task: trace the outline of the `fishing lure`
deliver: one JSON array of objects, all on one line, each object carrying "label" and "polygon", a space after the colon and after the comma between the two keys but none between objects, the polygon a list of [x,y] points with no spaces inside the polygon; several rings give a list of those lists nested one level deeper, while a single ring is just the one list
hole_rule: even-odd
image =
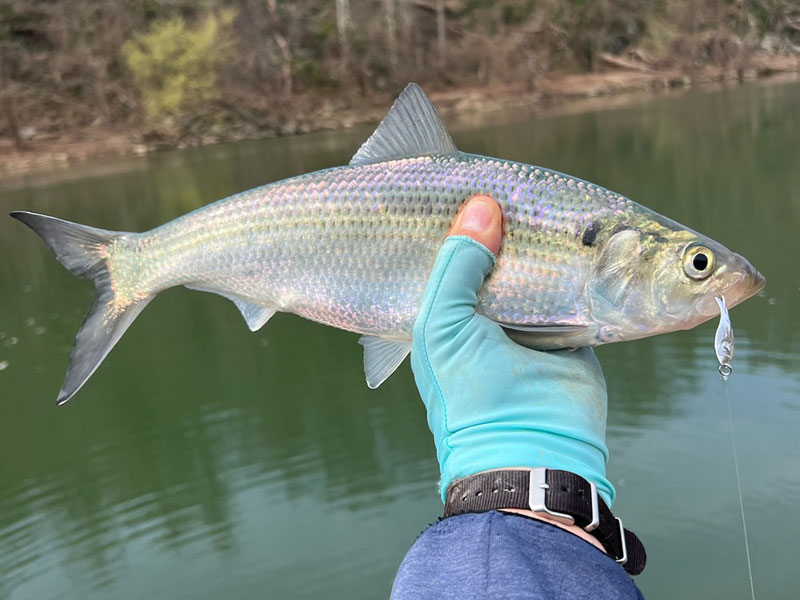
[{"label": "fishing lure", "polygon": [[734,338],[728,311],[724,296],[715,296],[715,298],[720,309],[720,319],[715,336],[715,351],[719,364],[719,372],[725,380],[732,372],[731,362],[733,357],[734,347]]}]

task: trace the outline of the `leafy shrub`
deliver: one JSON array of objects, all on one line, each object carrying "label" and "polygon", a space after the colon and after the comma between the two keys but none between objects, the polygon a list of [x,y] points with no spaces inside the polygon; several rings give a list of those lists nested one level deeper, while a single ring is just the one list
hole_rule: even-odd
[{"label": "leafy shrub", "polygon": [[220,65],[231,56],[233,47],[232,23],[235,15],[233,11],[229,10],[210,15],[197,28],[188,28],[184,19],[179,17],[155,22],[147,33],[139,34],[122,45],[122,53],[126,63],[132,73],[142,98],[147,120],[152,124],[159,123],[170,117],[178,118],[197,111],[218,97],[217,76]]}]

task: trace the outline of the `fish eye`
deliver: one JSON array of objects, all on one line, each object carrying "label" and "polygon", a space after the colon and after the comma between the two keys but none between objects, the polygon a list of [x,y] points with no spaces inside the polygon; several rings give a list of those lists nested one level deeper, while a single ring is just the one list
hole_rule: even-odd
[{"label": "fish eye", "polygon": [[683,263],[684,272],[691,278],[697,280],[701,280],[707,278],[714,271],[715,261],[714,253],[708,248],[704,246],[690,246],[684,254]]}]

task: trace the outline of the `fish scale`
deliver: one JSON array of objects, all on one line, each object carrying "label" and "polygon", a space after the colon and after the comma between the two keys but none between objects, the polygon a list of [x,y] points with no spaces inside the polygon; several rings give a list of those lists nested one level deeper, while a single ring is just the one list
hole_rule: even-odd
[{"label": "fish scale", "polygon": [[[504,238],[495,266],[478,294],[476,311],[502,325],[512,338],[531,348],[548,349],[598,345],[691,327],[719,313],[713,297],[724,294],[731,307],[763,287],[763,277],[744,259],[723,246],[612,191],[568,175],[522,163],[458,152],[434,107],[419,87],[411,83],[349,164],[276,182],[223,199],[144,233],[106,231],[28,212],[11,213],[39,234],[68,269],[95,282],[98,294],[77,337],[57,403],[64,403],[81,388],[136,317],[159,292],[178,285],[225,296],[236,304],[252,331],[261,328],[276,311],[291,312],[314,321],[362,334],[366,381],[375,388],[395,370],[409,352],[414,323],[436,254],[461,205],[474,194],[488,194],[499,202],[504,216]],[[698,273],[691,261],[696,255],[713,267]]]}]

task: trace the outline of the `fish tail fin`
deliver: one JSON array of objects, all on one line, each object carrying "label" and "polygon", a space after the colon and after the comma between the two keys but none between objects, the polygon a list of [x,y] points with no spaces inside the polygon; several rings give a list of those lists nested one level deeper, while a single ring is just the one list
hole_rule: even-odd
[{"label": "fish tail fin", "polygon": [[133,321],[154,296],[133,300],[123,300],[117,296],[108,266],[109,248],[124,233],[104,230],[78,224],[52,217],[24,211],[11,212],[11,216],[22,222],[39,235],[64,266],[78,277],[91,279],[96,285],[96,295],[83,324],[77,334],[65,377],[56,402],[59,406],[72,398],[99,366]]}]

